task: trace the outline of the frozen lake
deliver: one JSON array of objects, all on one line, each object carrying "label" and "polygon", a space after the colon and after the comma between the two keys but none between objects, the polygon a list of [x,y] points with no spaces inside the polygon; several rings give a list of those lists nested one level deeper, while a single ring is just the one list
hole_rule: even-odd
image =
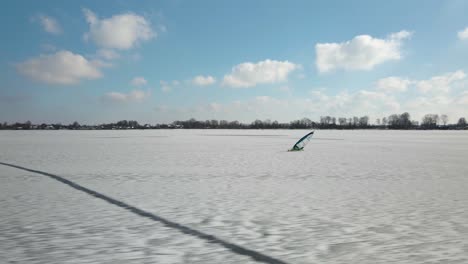
[{"label": "frozen lake", "polygon": [[[61,176],[85,187],[177,223],[289,263],[355,263],[364,264],[387,263],[468,263],[468,131],[338,131],[318,130],[304,152],[286,152],[307,131],[293,130],[146,130],[142,131],[0,131],[0,161]],[[0,165],[0,263],[255,263],[254,259],[236,253],[223,246],[186,234],[103,201],[43,175]]]}]

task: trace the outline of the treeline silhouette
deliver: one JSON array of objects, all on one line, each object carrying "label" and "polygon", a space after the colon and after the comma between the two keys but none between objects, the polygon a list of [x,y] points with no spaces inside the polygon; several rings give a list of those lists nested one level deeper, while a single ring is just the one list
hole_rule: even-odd
[{"label": "treeline silhouette", "polygon": [[185,121],[175,121],[169,124],[146,124],[142,125],[133,120],[122,120],[115,123],[102,124],[98,125],[81,125],[76,121],[69,125],[55,124],[33,124],[29,121],[22,123],[0,123],[0,129],[49,130],[67,129],[76,130],[94,130],[101,129],[105,130],[116,129],[468,129],[466,120],[463,116],[455,123],[449,124],[447,115],[429,114],[425,115],[420,122],[411,119],[410,114],[406,112],[401,114],[394,114],[387,117],[377,118],[371,125],[368,116],[357,117],[357,116],[347,118],[343,117],[322,116],[318,122],[313,121],[308,118],[304,118],[286,123],[281,123],[275,120],[256,120],[249,124],[242,123],[238,121],[216,120],[210,120],[202,121],[192,118]]}]

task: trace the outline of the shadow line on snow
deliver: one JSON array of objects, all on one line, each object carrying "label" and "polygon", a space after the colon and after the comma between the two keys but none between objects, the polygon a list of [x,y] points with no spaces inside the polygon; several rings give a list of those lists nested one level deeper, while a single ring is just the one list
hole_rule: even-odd
[{"label": "shadow line on snow", "polygon": [[211,243],[219,245],[237,254],[247,256],[258,262],[274,264],[287,264],[286,262],[246,248],[229,242],[212,235],[207,234],[203,232],[169,220],[115,199],[80,185],[74,182],[57,175],[12,164],[0,162],[0,165],[7,166],[22,170],[47,176],[51,178],[94,197],[105,201],[111,204],[122,208],[142,217],[150,219],[154,221],[159,222],[170,228],[176,229],[185,234],[193,236]]}]

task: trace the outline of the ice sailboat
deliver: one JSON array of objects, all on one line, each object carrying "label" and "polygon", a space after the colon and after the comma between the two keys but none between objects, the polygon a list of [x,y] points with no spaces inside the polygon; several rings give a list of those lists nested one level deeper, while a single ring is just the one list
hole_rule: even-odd
[{"label": "ice sailboat", "polygon": [[306,145],[308,144],[314,133],[314,131],[312,131],[304,136],[295,143],[293,147],[289,150],[287,151],[299,151],[303,150]]}]

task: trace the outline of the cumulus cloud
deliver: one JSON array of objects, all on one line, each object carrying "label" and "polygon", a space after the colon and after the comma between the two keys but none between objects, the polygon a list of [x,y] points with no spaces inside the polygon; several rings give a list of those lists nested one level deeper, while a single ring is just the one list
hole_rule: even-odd
[{"label": "cumulus cloud", "polygon": [[366,115],[375,116],[386,115],[400,111],[400,104],[394,96],[379,91],[359,90],[358,91],[351,93],[345,91],[332,95],[328,95],[321,91],[318,91],[312,98],[308,99],[308,104],[305,106],[309,113],[320,113],[320,115],[330,115],[347,117],[352,116],[361,116]]},{"label": "cumulus cloud", "polygon": [[374,115],[387,114],[397,112],[400,110],[400,104],[394,96],[378,91],[360,90],[356,92],[350,93],[345,91],[334,95],[328,95],[321,91],[313,91],[311,99],[308,99],[309,103],[306,107],[309,113],[320,113],[320,115],[327,115],[344,116],[348,117],[352,115],[360,116],[365,115]]},{"label": "cumulus cloud", "polygon": [[255,63],[248,62],[236,65],[232,69],[231,73],[224,76],[223,85],[239,88],[246,88],[254,86],[258,84],[273,83],[282,82],[287,80],[289,74],[295,70],[300,68],[300,65],[295,64],[288,61],[279,61],[266,59],[266,60]]},{"label": "cumulus cloud", "polygon": [[43,29],[45,31],[52,34],[58,34],[62,33],[62,29],[60,25],[57,21],[57,20],[52,17],[44,15],[39,15],[37,18]]},{"label": "cumulus cloud", "polygon": [[379,80],[378,80],[376,84],[377,90],[382,91],[388,93],[399,92],[403,92],[407,91],[408,86],[412,83],[410,80],[404,78],[396,77],[386,77],[388,78],[383,78]]},{"label": "cumulus cloud", "polygon": [[155,112],[167,112],[169,109],[169,107],[165,105],[157,105],[159,106],[155,106],[154,109]]},{"label": "cumulus cloud", "polygon": [[137,90],[133,90],[128,93],[114,92],[110,92],[105,94],[102,98],[105,102],[123,103],[134,102],[142,102],[142,101],[150,96],[150,91]]},{"label": "cumulus cloud", "polygon": [[45,43],[41,44],[41,49],[45,52],[52,52],[57,51],[57,47],[49,43]]},{"label": "cumulus cloud", "polygon": [[214,77],[210,76],[206,76],[198,75],[200,76],[196,76],[192,81],[193,84],[199,86],[206,86],[214,84],[216,81],[216,79]]},{"label": "cumulus cloud", "polygon": [[453,84],[466,78],[466,74],[461,70],[457,70],[459,71],[444,74],[439,76],[435,76],[427,80],[416,81],[416,86],[420,92],[425,93],[446,93],[450,92],[451,87]]},{"label": "cumulus cloud", "polygon": [[253,119],[276,118],[281,119],[288,110],[292,110],[288,108],[289,101],[285,100],[281,100],[268,96],[257,96],[252,98],[244,100],[239,100],[224,104],[213,102],[208,104],[186,109],[182,113],[186,112],[189,115],[196,115],[207,119],[216,118],[220,119],[237,120],[248,122],[255,120]]},{"label": "cumulus cloud", "polygon": [[131,84],[131,85],[136,86],[142,86],[147,84],[147,80],[145,78],[141,77],[136,77],[132,79]]},{"label": "cumulus cloud", "polygon": [[[203,120],[208,119],[215,119],[238,120],[242,122],[251,122],[256,119],[269,119],[284,122],[305,117],[315,120],[319,120],[320,116],[351,117],[368,115],[371,120],[405,112],[410,112],[412,120],[420,120],[427,113],[447,114],[452,121],[466,115],[466,109],[468,109],[468,86],[464,72],[460,70],[431,77],[425,80],[410,79],[395,76],[382,79],[376,82],[375,87],[353,91],[342,90],[336,94],[325,88],[318,88],[309,92],[308,96],[295,97],[291,96],[278,98],[267,96],[258,96],[243,100],[239,100],[226,103],[220,103],[214,102],[200,105],[183,107],[175,107],[167,110],[161,117],[170,117],[174,119],[187,119],[193,117]],[[430,88],[428,93],[420,92],[418,88],[422,84]]]},{"label": "cumulus cloud", "polygon": [[[460,70],[455,72],[432,77],[426,80],[413,80],[397,77],[385,80],[381,86],[374,89],[363,89],[350,92],[345,90],[335,93],[329,93],[324,87],[310,91],[309,96],[276,98],[269,96],[259,96],[244,100],[239,100],[228,103],[211,103],[203,105],[185,107],[168,110],[165,114],[172,115],[176,119],[194,117],[200,119],[217,119],[238,120],[244,122],[250,122],[256,119],[275,119],[282,122],[305,117],[316,120],[321,116],[347,117],[367,115],[373,120],[394,114],[409,112],[412,120],[420,120],[426,114],[431,113],[446,114],[453,120],[462,116],[466,116],[466,109],[468,109],[468,87]],[[440,79],[448,80],[449,89],[441,89],[445,92],[418,93],[418,83],[429,82]],[[444,87],[448,81],[434,81],[437,83]],[[413,88],[415,93],[411,93],[411,97],[405,95]]]},{"label": "cumulus cloud", "polygon": [[405,109],[411,113],[413,118],[419,120],[426,114],[432,113],[441,114],[447,114],[453,120],[461,116],[466,116],[466,109],[468,109],[468,95],[466,91],[460,94],[450,95],[426,95],[413,98],[405,102],[403,106]]},{"label": "cumulus cloud", "polygon": [[464,28],[466,29],[460,31],[457,33],[458,37],[460,40],[464,40],[468,39],[468,27]]},{"label": "cumulus cloud", "polygon": [[180,82],[176,80],[171,81],[173,82],[163,81],[164,80],[160,81],[161,90],[166,93],[172,91],[173,87],[176,86],[180,85]]},{"label": "cumulus cloud", "polygon": [[81,79],[88,79],[88,80],[100,78],[102,75],[100,71],[100,67],[107,66],[97,61],[90,61],[81,55],[73,53],[69,51],[63,50],[53,54],[45,55],[41,55],[37,57],[29,59],[16,65],[18,72],[31,79],[50,84],[70,85],[78,83]]},{"label": "cumulus cloud", "polygon": [[152,29],[150,22],[143,17],[132,13],[128,13],[115,15],[109,18],[99,19],[90,9],[83,9],[87,21],[89,25],[89,31],[84,36],[85,40],[91,40],[97,45],[104,48],[126,50],[131,48],[141,42],[149,40],[157,35]]},{"label": "cumulus cloud", "polygon": [[221,110],[222,109],[222,105],[218,103],[214,102],[212,103],[210,103],[209,106],[210,110],[215,111],[216,111],[216,112]]},{"label": "cumulus cloud", "polygon": [[461,81],[465,80],[466,76],[463,70],[458,70],[458,71],[446,73],[441,75],[431,77],[430,79],[424,80],[419,80],[396,77],[395,76],[383,78],[377,81],[375,86],[377,91],[381,91],[387,93],[402,93],[407,91],[409,87],[416,87],[419,92],[423,94],[448,94],[451,90],[452,86],[461,84]]},{"label": "cumulus cloud", "polygon": [[385,62],[395,60],[400,60],[402,57],[401,47],[404,40],[410,37],[412,33],[405,31],[396,32],[391,34],[384,39],[375,38],[369,35],[359,35],[348,41],[340,43],[319,43],[315,45],[316,55],[316,65],[320,73],[324,73],[339,69],[350,70],[372,70],[375,66]]},{"label": "cumulus cloud", "polygon": [[287,86],[281,86],[280,85],[279,90],[283,92],[291,93],[293,90],[291,87]]},{"label": "cumulus cloud", "polygon": [[114,50],[106,49],[99,49],[97,52],[97,57],[107,60],[112,60],[120,58],[120,55],[116,52]]},{"label": "cumulus cloud", "polygon": [[[376,89],[385,93],[394,92],[406,92],[408,86],[414,87],[419,93],[410,97],[401,97],[398,102],[401,106],[402,111],[407,111],[411,114],[413,119],[420,120],[425,114],[432,113],[446,114],[454,118],[463,115],[468,106],[468,100],[466,82],[466,74],[461,70],[438,75],[425,80],[411,80],[395,77],[388,77],[393,79],[384,78],[378,81]],[[386,80],[381,82],[381,80]]]},{"label": "cumulus cloud", "polygon": [[377,91],[382,91],[386,93],[405,92],[410,87],[414,88],[419,93],[410,97],[400,97],[399,102],[403,111],[409,111],[412,115],[413,119],[418,120],[426,114],[431,113],[447,114],[453,118],[463,115],[468,106],[468,97],[465,97],[467,92],[466,81],[466,74],[461,70],[438,75],[425,80],[412,80],[396,77],[390,77],[379,80],[376,86]]},{"label": "cumulus cloud", "polygon": [[463,92],[458,96],[457,95],[456,103],[460,105],[463,105],[468,107],[468,90]]},{"label": "cumulus cloud", "polygon": [[186,118],[195,117],[199,119],[209,119],[214,118],[218,119],[237,120],[244,122],[250,122],[256,119],[266,119],[277,120],[281,122],[289,121],[300,118],[307,117],[317,121],[320,116],[326,115],[347,117],[369,115],[379,117],[383,115],[388,115],[400,112],[400,105],[396,98],[390,95],[379,92],[364,90],[351,93],[345,92],[341,92],[337,94],[327,94],[322,91],[312,91],[309,97],[301,97],[277,98],[269,96],[258,96],[244,100],[238,100],[223,104],[217,103],[211,103],[204,105],[193,106],[179,109],[178,113],[172,112],[178,115],[177,118]]}]

